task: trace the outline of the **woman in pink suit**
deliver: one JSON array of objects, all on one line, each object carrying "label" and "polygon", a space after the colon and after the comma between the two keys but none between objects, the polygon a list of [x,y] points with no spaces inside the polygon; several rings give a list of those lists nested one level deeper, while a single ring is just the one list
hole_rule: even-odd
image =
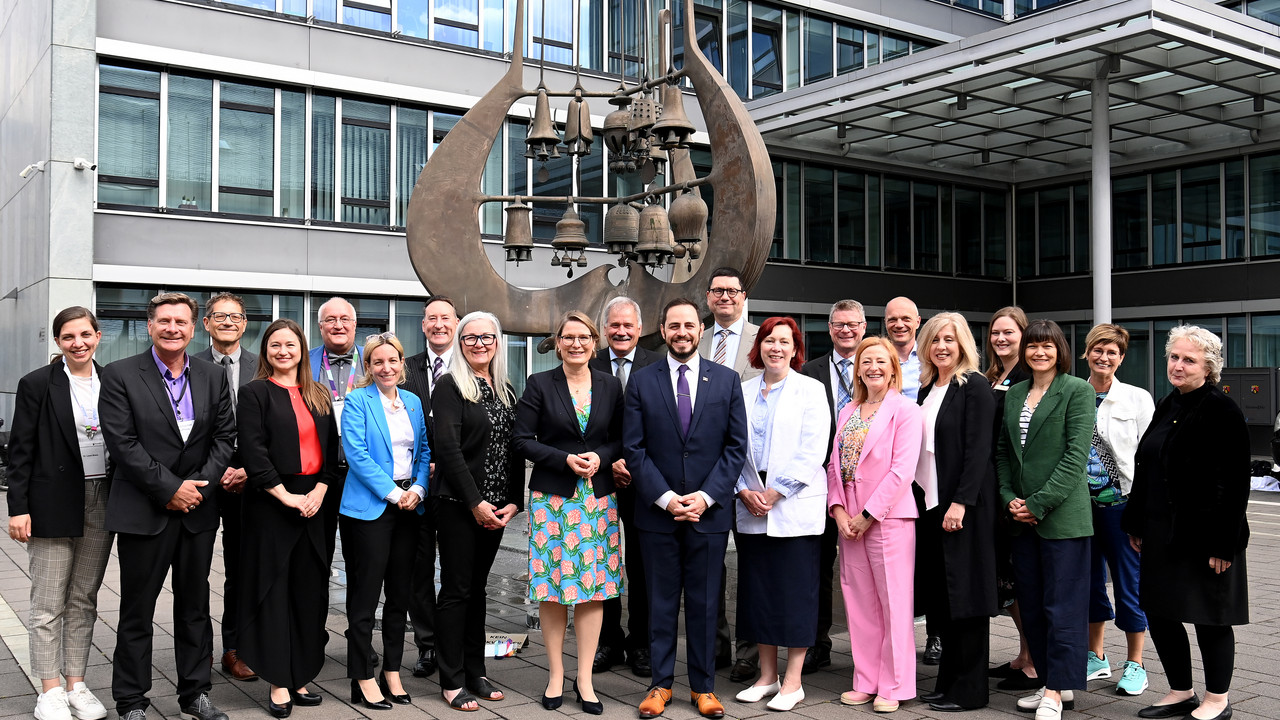
[{"label": "woman in pink suit", "polygon": [[923,432],[923,415],[918,405],[900,393],[903,374],[895,351],[887,339],[878,337],[865,339],[857,348],[854,398],[838,416],[836,438],[828,467],[828,509],[840,532],[841,584],[851,636],[854,667],[853,691],[842,693],[841,702],[850,706],[874,702],[873,710],[882,713],[897,711],[900,702],[916,696],[916,666],[913,618],[916,507],[910,488],[915,476]]}]

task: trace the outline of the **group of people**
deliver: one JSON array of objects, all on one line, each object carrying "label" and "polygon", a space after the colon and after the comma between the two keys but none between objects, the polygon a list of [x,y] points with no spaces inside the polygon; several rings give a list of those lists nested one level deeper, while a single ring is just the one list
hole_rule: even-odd
[{"label": "group of people", "polygon": [[[226,719],[209,698],[213,643],[208,582],[216,531],[222,524],[225,568],[222,666],[231,678],[267,680],[269,714],[281,718],[324,699],[310,688],[325,659],[328,577],[340,538],[347,582],[347,668],[353,703],[375,711],[413,702],[400,676],[406,629],[412,624],[419,678],[438,673],[443,702],[461,712],[504,697],[485,667],[486,584],[505,529],[528,505],[530,601],[538,603],[549,673],[540,704],[550,711],[563,705],[567,674],[563,654],[571,607],[578,660],[570,688],[583,712],[603,713],[592,675],[623,661],[651,683],[638,715],[656,718],[672,700],[682,604],[691,703],[706,718],[726,714],[714,688],[717,668],[730,667],[738,701],[787,712],[805,699],[802,675],[830,664],[833,589],[839,577],[855,674],[840,702],[888,713],[917,696],[939,712],[985,707],[990,674],[1006,689],[1036,691],[1016,704],[1041,720],[1059,719],[1088,681],[1113,673],[1104,648],[1104,625],[1113,618],[1128,642],[1116,690],[1138,696],[1148,687],[1141,649],[1149,627],[1172,688],[1140,717],[1227,718],[1235,626],[1248,622],[1246,569],[1249,444],[1242,414],[1216,386],[1222,365],[1222,342],[1198,326],[1175,327],[1165,349],[1173,392],[1159,403],[1116,378],[1130,339],[1120,325],[1100,324],[1085,339],[1089,380],[1071,376],[1071,348],[1058,325],[1005,307],[991,318],[985,371],[966,318],[945,311],[923,323],[914,302],[898,297],[886,304],[885,337],[867,337],[863,305],[843,299],[829,311],[830,353],[807,359],[803,331],[789,316],[748,324],[741,275],[725,267],[713,272],[705,299],[714,321],[705,329],[697,303],[673,299],[657,319],[665,354],[639,347],[644,332],[638,303],[620,296],[600,310],[600,325],[584,310],[566,312],[550,341],[560,365],[529,377],[519,398],[510,382],[502,324],[486,311],[458,317],[453,300],[433,295],[424,306],[425,351],[410,358],[391,332],[355,341],[356,308],[334,297],[317,311],[322,345],[309,351],[301,326],[283,318],[265,328],[257,355],[239,345],[248,321],[242,299],[224,292],[208,300],[202,320],[212,346],[188,355],[201,309],[188,295],[161,293],[147,307],[151,348],[102,368],[92,359],[101,335],[93,312],[78,306],[59,312],[51,327],[61,355],[20,382],[11,445],[10,536],[29,545],[32,580],[31,657],[41,683],[36,720],[99,720],[108,711],[83,683],[98,594],[114,535],[121,567],[121,609],[110,692],[123,720],[145,720],[151,681],[152,625],[161,585],[172,570],[176,686],[182,711],[198,720]],[[989,669],[989,620],[1008,605],[1024,643],[1016,659]],[[916,691],[915,616],[928,621],[925,661],[940,664],[933,691]],[[731,531],[738,555],[736,644],[726,621],[725,557]],[[1205,695],[1194,692],[1185,622],[1194,624],[1205,668]],[[381,655],[372,640],[381,597]]]}]

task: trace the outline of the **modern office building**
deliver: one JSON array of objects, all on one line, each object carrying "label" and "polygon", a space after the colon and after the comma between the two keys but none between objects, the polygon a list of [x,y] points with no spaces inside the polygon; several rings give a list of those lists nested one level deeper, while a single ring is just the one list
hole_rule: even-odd
[{"label": "modern office building", "polygon": [[[698,0],[693,14],[700,43],[748,106],[770,149],[779,195],[773,256],[750,300],[749,313],[801,315],[815,351],[826,346],[825,311],[833,300],[851,296],[867,304],[874,332],[886,300],[905,293],[925,311],[960,310],[982,331],[990,312],[1011,302],[1064,324],[1078,343],[1101,307],[1132,330],[1135,341],[1121,375],[1161,392],[1161,334],[1180,320],[1193,320],[1223,334],[1232,366],[1280,365],[1280,27],[1280,1],[1248,0],[1218,5],[1206,0],[953,0]],[[395,329],[411,352],[419,350],[423,288],[409,264],[403,225],[410,194],[432,149],[507,69],[516,2],[504,0],[0,0],[0,397],[0,417],[9,418],[17,378],[49,357],[48,321],[62,306],[89,304],[104,322],[100,360],[110,361],[146,347],[145,301],[159,290],[239,292],[249,304],[251,348],[272,317],[293,317],[315,334],[315,309],[331,294],[353,300],[364,332]],[[579,66],[584,87],[608,91],[652,56],[635,37],[653,37],[641,0],[528,0],[525,55],[545,59],[547,85],[567,90]],[[600,142],[576,169],[567,156],[542,166],[523,157],[531,105],[515,106],[486,166],[484,188],[494,194],[591,195],[616,186]],[[494,204],[481,214],[490,259],[512,284],[542,288],[565,281],[545,249],[519,268],[502,261],[502,211]],[[529,338],[513,338],[509,352],[517,375],[548,363]],[[587,211],[593,265],[615,261],[602,251],[600,211]],[[534,237],[549,241],[560,210],[534,210]],[[536,84],[537,62],[529,63],[525,80]],[[592,103],[597,124],[610,106]]]}]

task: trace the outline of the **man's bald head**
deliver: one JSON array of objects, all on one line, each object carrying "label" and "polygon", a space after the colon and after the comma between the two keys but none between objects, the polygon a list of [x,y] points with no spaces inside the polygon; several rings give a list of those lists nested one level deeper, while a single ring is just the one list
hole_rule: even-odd
[{"label": "man's bald head", "polygon": [[916,338],[916,333],[921,324],[921,318],[916,304],[910,299],[903,296],[892,298],[886,305],[885,312],[885,327],[890,339],[898,350],[900,355],[908,353],[914,346]]}]

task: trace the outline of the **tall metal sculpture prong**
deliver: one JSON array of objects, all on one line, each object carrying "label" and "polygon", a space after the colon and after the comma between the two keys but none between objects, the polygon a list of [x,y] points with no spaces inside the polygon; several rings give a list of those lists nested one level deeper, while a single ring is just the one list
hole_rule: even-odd
[{"label": "tall metal sculpture prong", "polygon": [[[434,293],[450,295],[463,313],[483,309],[495,314],[509,333],[551,334],[561,313],[574,308],[596,313],[610,298],[625,294],[640,303],[644,316],[656,319],[663,305],[677,297],[690,297],[701,304],[711,271],[722,265],[739,269],[745,288],[750,289],[761,275],[772,243],[776,205],[772,167],[762,138],[735,92],[700,51],[694,32],[692,0],[684,0],[684,72],[694,86],[711,141],[713,168],[705,178],[716,192],[711,231],[698,267],[684,282],[669,283],[652,276],[640,265],[630,261],[626,280],[616,286],[608,280],[609,265],[601,266],[559,287],[529,290],[511,285],[493,268],[480,241],[479,210],[485,196],[481,189],[482,174],[492,145],[499,136],[510,106],[529,93],[523,86],[524,0],[517,0],[511,67],[502,79],[451,129],[423,169],[410,201],[407,219],[407,238],[410,257],[418,277]],[[678,181],[693,175],[686,152],[673,153],[672,174]]]}]

